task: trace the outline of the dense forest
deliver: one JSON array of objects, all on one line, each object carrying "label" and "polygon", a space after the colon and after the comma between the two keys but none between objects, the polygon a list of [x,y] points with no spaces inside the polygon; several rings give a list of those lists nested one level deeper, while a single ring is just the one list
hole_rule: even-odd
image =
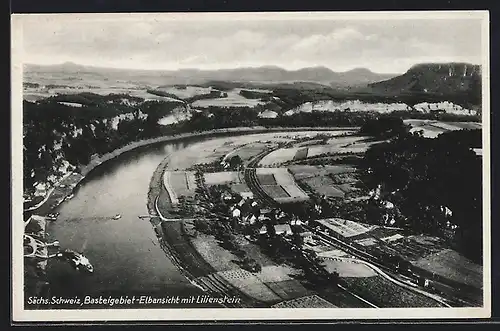
[{"label": "dense forest", "polygon": [[[386,138],[387,133],[392,133],[393,138],[386,143],[374,145],[367,151],[360,165],[364,184],[371,190],[379,190],[381,200],[390,201],[396,207],[398,214],[395,225],[411,229],[415,233],[422,233],[443,236],[443,231],[451,226],[457,226],[454,241],[459,251],[473,260],[480,262],[482,254],[482,160],[471,148],[481,148],[481,130],[466,130],[446,132],[433,139],[422,137],[419,133],[409,134],[401,120],[386,120],[379,125],[378,136]],[[366,131],[377,126],[372,124],[362,128]]]}]

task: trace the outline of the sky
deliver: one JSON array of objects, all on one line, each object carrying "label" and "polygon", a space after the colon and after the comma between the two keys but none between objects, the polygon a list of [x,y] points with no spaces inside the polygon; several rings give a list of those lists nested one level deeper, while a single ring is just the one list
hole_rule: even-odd
[{"label": "sky", "polygon": [[338,72],[363,67],[379,73],[403,73],[414,64],[429,62],[466,62],[480,64],[482,57],[481,20],[476,16],[452,15],[436,18],[423,15],[404,16],[393,13],[387,16],[318,15],[304,13],[292,15],[280,14],[259,16],[255,15],[178,15],[159,14],[119,16],[115,14],[101,15],[25,15],[21,16],[22,27],[23,63],[52,64],[67,62],[104,67],[169,70],[187,68],[210,69],[267,66],[272,65],[291,70],[314,66],[324,66]]}]

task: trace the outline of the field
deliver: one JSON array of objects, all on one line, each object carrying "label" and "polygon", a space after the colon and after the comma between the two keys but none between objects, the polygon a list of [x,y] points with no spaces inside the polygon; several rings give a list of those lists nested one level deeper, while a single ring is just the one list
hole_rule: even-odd
[{"label": "field", "polygon": [[387,227],[379,226],[375,226],[370,230],[362,234],[352,237],[351,238],[351,239],[356,240],[360,240],[372,238],[376,238],[381,240],[385,238],[399,234],[402,232],[402,229],[396,228]]},{"label": "field", "polygon": [[246,162],[255,156],[266,150],[268,147],[268,145],[263,143],[249,143],[232,151],[225,156],[225,159],[229,159],[231,157],[238,156],[243,160],[241,161]]},{"label": "field", "polygon": [[258,168],[256,171],[258,180],[264,191],[270,196],[283,202],[290,200],[291,201],[295,201],[298,199],[308,199],[308,195],[297,186],[293,178],[287,170],[286,168]]},{"label": "field", "polygon": [[248,99],[244,97],[239,94],[240,89],[235,89],[230,91],[224,92],[228,94],[226,98],[222,98],[208,99],[198,100],[192,103],[192,107],[202,108],[206,108],[211,106],[218,107],[253,107],[266,103],[256,99]]},{"label": "field", "polygon": [[165,87],[157,88],[157,90],[175,95],[176,96],[181,99],[191,98],[191,97],[200,95],[209,94],[212,90],[213,89],[209,88],[194,86],[185,86],[185,88],[181,88],[173,86],[171,87]]},{"label": "field", "polygon": [[204,173],[205,184],[208,186],[217,185],[229,185],[232,191],[241,195],[246,196],[253,197],[253,194],[249,187],[242,180],[243,174],[236,172],[216,172],[214,173]]},{"label": "field", "polygon": [[[276,166],[289,161],[294,161],[309,158],[323,154],[332,153],[364,153],[372,145],[379,142],[367,142],[363,141],[367,137],[349,136],[343,137],[336,137],[329,139],[327,144],[323,145],[316,145],[305,147],[297,146],[289,148],[282,148],[274,151],[265,156],[259,163],[262,166]],[[303,143],[298,144],[303,146]]]},{"label": "field", "polygon": [[441,133],[449,131],[467,129],[481,129],[482,125],[478,122],[444,122],[432,120],[425,120],[409,119],[404,121],[406,124],[410,124],[412,127],[411,132],[422,130],[424,137],[435,138]]},{"label": "field", "polygon": [[372,227],[365,226],[359,223],[353,221],[338,219],[330,218],[332,219],[317,220],[317,222],[329,229],[344,237],[352,237],[369,231]]},{"label": "field", "polygon": [[299,148],[293,158],[293,160],[298,160],[306,158],[308,154],[308,148]]},{"label": "field", "polygon": [[320,176],[314,177],[301,180],[308,185],[315,192],[320,195],[324,195],[328,197],[344,197],[345,195],[343,191],[339,189],[335,186],[333,181],[330,177],[326,176]]},{"label": "field", "polygon": [[266,193],[266,194],[270,196],[274,199],[279,199],[290,198],[290,196],[281,185],[263,185],[262,188]]},{"label": "field", "polygon": [[441,238],[425,236],[421,236],[410,236],[392,243],[388,244],[388,246],[394,249],[401,255],[406,259],[410,261],[416,261],[432,254],[437,253],[447,248],[447,244]]},{"label": "field", "polygon": [[232,183],[241,184],[241,181],[238,172],[218,172],[214,173],[204,173],[204,177],[206,185],[210,186],[213,185],[217,185],[228,184]]},{"label": "field", "polygon": [[439,303],[422,295],[415,293],[396,285],[380,276],[374,276],[370,277],[346,277],[341,279],[346,285],[347,289],[379,307],[402,307],[406,308],[415,307],[421,308],[426,307],[442,307]]},{"label": "field", "polygon": [[318,194],[333,197],[345,197],[346,194],[356,190],[354,186],[356,179],[350,174],[356,171],[356,169],[347,165],[335,166],[292,165],[288,167],[294,178],[298,181],[307,184],[312,190]]},{"label": "field", "polygon": [[[320,131],[307,132],[306,130],[301,132],[275,133],[267,133],[249,134],[240,136],[224,137],[209,139],[189,145],[177,151],[170,151],[172,156],[167,169],[176,170],[185,169],[191,167],[196,164],[214,162],[226,156],[230,153],[244,145],[259,143],[266,144],[274,142],[287,142],[291,141],[296,137],[301,137],[319,133]],[[250,153],[252,148],[250,147]]]},{"label": "field", "polygon": [[213,236],[198,234],[198,236],[191,239],[192,244],[201,255],[217,272],[207,277],[222,280],[230,284],[247,295],[261,301],[271,303],[276,303],[284,300],[288,300],[308,294],[308,291],[296,280],[291,276],[300,272],[299,271],[285,265],[276,266],[269,258],[260,252],[260,249],[250,242],[243,240],[242,247],[250,257],[258,261],[262,266],[262,270],[257,273],[251,273],[241,268],[236,262],[238,259],[235,255],[225,249],[221,248]]},{"label": "field", "polygon": [[259,165],[264,166],[269,166],[278,165],[285,162],[290,161],[294,159],[298,151],[304,149],[302,148],[281,148],[279,149],[274,151],[266,155],[259,163]]},{"label": "field", "polygon": [[482,288],[483,280],[482,268],[481,266],[470,261],[456,252],[450,249],[446,249],[439,252],[418,260],[419,261],[414,262],[414,265],[431,272],[457,282],[466,284],[478,288]]},{"label": "field", "polygon": [[320,166],[314,165],[292,165],[288,167],[288,168],[293,175],[296,180],[300,180],[314,177],[319,176],[323,176],[331,174],[339,174],[349,172],[353,172],[357,170],[352,167],[345,165],[318,165]]},{"label": "field", "polygon": [[325,258],[323,263],[326,269],[329,273],[338,272],[340,277],[370,277],[376,275],[375,271],[370,268],[366,265],[362,263],[357,263],[351,260],[334,258]]},{"label": "field", "polygon": [[61,87],[49,88],[25,88],[23,92],[23,97],[25,100],[34,101],[38,100],[59,94],[69,95],[83,93],[92,93],[105,96],[111,94],[126,94],[132,97],[138,97],[147,100],[169,101],[174,102],[179,102],[181,101],[171,98],[154,95],[147,92],[147,88],[143,88],[136,84],[118,83],[113,83],[113,85],[105,84],[102,82],[95,82],[95,86],[83,85],[79,82],[75,83],[64,81],[60,83]]},{"label": "field", "polygon": [[277,182],[273,174],[257,174],[257,178],[260,184],[263,185],[277,185]]},{"label": "field", "polygon": [[346,136],[344,137],[338,137],[332,138],[328,140],[326,145],[312,146],[308,148],[308,157],[312,157],[317,156],[322,154],[347,153],[364,153],[369,147],[377,142],[365,142],[366,137],[354,136]]},{"label": "field", "polygon": [[302,297],[295,299],[281,302],[272,306],[272,308],[336,308],[338,307],[316,295]]},{"label": "field", "polygon": [[174,206],[179,203],[179,197],[184,196],[191,196],[195,194],[196,184],[194,172],[186,171],[166,171],[163,177],[164,181],[164,185],[170,197],[171,202]]}]

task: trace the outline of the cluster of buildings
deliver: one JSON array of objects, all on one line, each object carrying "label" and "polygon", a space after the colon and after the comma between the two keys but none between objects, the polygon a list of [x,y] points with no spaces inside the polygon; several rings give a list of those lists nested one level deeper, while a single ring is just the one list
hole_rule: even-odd
[{"label": "cluster of buildings", "polygon": [[222,201],[229,204],[230,217],[233,221],[234,226],[240,228],[250,228],[254,229],[253,234],[260,236],[265,236],[270,235],[272,231],[276,235],[283,236],[300,235],[305,241],[312,240],[312,233],[305,230],[302,226],[302,221],[295,216],[291,216],[278,208],[270,208],[264,207],[252,197],[247,196],[243,197],[235,193],[226,192],[221,197]]}]

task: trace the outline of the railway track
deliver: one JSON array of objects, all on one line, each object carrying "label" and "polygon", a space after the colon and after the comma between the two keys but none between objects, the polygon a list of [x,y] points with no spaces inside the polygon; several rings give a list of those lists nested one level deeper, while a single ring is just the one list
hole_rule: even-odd
[{"label": "railway track", "polygon": [[[393,273],[392,269],[379,262],[377,258],[368,253],[361,250],[339,239],[315,230],[308,226],[304,226],[304,228],[318,235],[321,239],[326,241],[332,245],[350,254],[372,268],[386,279],[399,286],[410,290],[415,293],[421,294],[434,300],[444,306],[451,307],[445,300],[438,296],[427,292],[423,290],[415,288],[389,275],[388,273]],[[254,194],[264,203],[270,206],[280,208],[280,205],[273,199],[263,191],[257,179],[256,170],[258,163],[266,155],[279,148],[279,147],[261,153],[255,157],[250,161],[245,169],[244,174],[245,181]],[[346,289],[340,288],[349,293],[351,292]],[[372,307],[375,305],[369,303]]]}]

